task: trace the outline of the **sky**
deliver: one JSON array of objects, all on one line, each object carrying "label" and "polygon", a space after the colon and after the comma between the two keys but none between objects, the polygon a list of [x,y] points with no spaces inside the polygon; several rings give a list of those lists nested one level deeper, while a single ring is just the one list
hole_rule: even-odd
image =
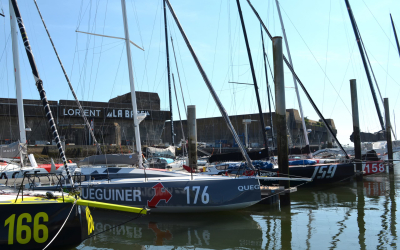
[{"label": "sky", "polygon": [[[381,129],[344,0],[298,1],[281,0],[280,5],[294,68],[296,72],[325,118],[333,118],[338,132],[337,138],[343,144],[350,144],[349,136],[352,132],[352,122],[349,79],[357,79],[361,132],[375,132]],[[80,101],[107,101],[112,98],[130,91],[125,44],[123,40],[93,36],[75,32],[82,31],[124,38],[121,3],[115,0],[56,1],[36,0],[66,70]],[[206,73],[229,115],[257,113],[258,109],[253,86],[234,84],[229,82],[253,83],[249,62],[236,2],[232,0],[210,1],[187,1],[169,0]],[[400,0],[351,0],[350,3],[377,80],[382,98],[389,98],[392,123],[396,131],[395,118],[400,116],[400,59],[391,25],[389,13],[391,13],[400,34]],[[142,47],[143,51],[131,45],[135,85],[136,91],[147,91],[159,93],[162,110],[169,110],[163,7],[162,0],[126,0],[130,40]],[[183,109],[183,101],[171,41],[172,35],[185,105],[196,105],[198,118],[221,116],[167,7],[167,14],[170,67],[176,83],[182,119],[186,119]],[[73,98],[33,1],[22,0],[18,3],[40,74],[49,100],[57,100]],[[0,7],[6,18],[0,17],[0,98],[15,98],[8,1],[0,0]],[[252,55],[263,111],[268,112],[267,96],[260,28],[260,24],[245,0],[240,0]],[[283,35],[275,0],[251,0],[273,37]],[[21,40],[19,42],[21,74],[24,99],[39,99],[38,94]],[[286,108],[299,108],[290,71],[285,68]],[[312,120],[320,119],[300,89],[300,95],[305,117]],[[265,48],[272,68],[272,43],[264,32]],[[173,111],[175,120],[179,120],[175,97],[173,94]],[[383,106],[379,93],[375,89],[382,113]],[[269,81],[274,94],[273,80],[268,70]]]}]

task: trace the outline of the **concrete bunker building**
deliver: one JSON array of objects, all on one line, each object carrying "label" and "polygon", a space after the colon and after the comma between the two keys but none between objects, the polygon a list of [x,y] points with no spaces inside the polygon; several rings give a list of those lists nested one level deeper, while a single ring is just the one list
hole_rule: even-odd
[{"label": "concrete bunker building", "polygon": [[[82,101],[80,102],[87,117],[94,129],[94,133],[98,141],[103,144],[114,144],[131,145],[134,138],[134,134],[132,117],[131,92],[109,100],[109,102],[98,102]],[[56,120],[60,136],[65,140],[67,144],[85,145],[89,145],[93,144],[89,135],[88,129],[85,125],[75,101],[69,100],[60,100],[58,101],[49,101],[53,115]],[[160,99],[157,93],[143,92],[136,92],[138,111],[147,115],[140,125],[141,140],[144,145],[150,145],[159,144],[165,122],[170,116],[170,112],[161,110],[160,107]],[[27,134],[28,145],[41,144],[46,144],[46,142],[52,142],[52,135],[40,100],[28,100],[24,99],[24,110],[26,127],[32,129]],[[16,99],[0,98],[0,143],[3,144],[19,140],[19,134]]]}]

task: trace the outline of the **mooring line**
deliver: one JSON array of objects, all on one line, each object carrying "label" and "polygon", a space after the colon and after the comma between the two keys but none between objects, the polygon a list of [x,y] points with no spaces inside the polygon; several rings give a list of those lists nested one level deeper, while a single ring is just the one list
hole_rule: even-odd
[{"label": "mooring line", "polygon": [[75,200],[68,215],[66,219],[62,225],[59,230],[53,238],[42,250],[44,250],[54,241],[61,231],[65,225],[69,218],[73,209],[77,202],[77,200]]}]

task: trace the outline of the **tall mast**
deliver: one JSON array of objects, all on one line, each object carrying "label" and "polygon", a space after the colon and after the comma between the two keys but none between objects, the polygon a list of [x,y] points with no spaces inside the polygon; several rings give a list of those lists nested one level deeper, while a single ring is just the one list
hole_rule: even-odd
[{"label": "tall mast", "polygon": [[385,130],[383,119],[377,99],[375,91],[373,85],[371,77],[366,60],[363,49],[362,44],[362,42],[357,29],[357,25],[348,0],[345,0],[345,2],[349,15],[357,43],[363,63],[364,67],[366,73],[370,88],[373,98],[378,116],[381,126],[382,130]]},{"label": "tall mast", "polygon": [[139,164],[140,168],[142,165],[142,156],[141,143],[139,127],[137,115],[137,105],[136,96],[132,66],[131,56],[130,43],[128,25],[127,21],[126,8],[125,0],[121,0],[121,3],[123,18],[125,37],[127,56],[128,63],[129,77],[131,93],[131,97],[133,113],[133,121],[135,134],[136,144],[136,149],[138,154]]},{"label": "tall mast", "polygon": [[18,24],[25,49],[32,71],[34,78],[44,109],[51,130],[55,141],[58,148],[59,154],[62,161],[73,191],[72,193],[75,193],[73,180],[70,174],[69,169],[67,165],[67,160],[59,136],[57,129],[56,123],[55,123],[51,109],[47,99],[46,93],[43,86],[43,82],[40,78],[38,71],[32,51],[30,45],[29,41],[24,25],[16,0],[10,0],[13,7],[16,18]]},{"label": "tall mast", "polygon": [[249,157],[243,144],[236,132],[230,120],[227,112],[223,106],[213,87],[206,74],[204,70],[185,33],[172,7],[169,0],[165,0],[175,21],[188,48],[203,78],[203,79],[207,86],[210,92],[220,111],[220,112],[233,136],[235,141],[238,145],[241,152],[246,161],[249,168],[254,170],[255,169],[251,161],[250,157]]},{"label": "tall mast", "polygon": [[[307,130],[304,118],[302,106],[300,96],[299,94],[297,82],[294,76],[292,74],[293,78],[294,84],[300,112],[302,122],[303,132],[307,149],[307,154],[311,155],[311,152],[309,146],[309,141],[307,133]],[[278,0],[276,0],[276,4],[280,21],[283,35],[284,37],[286,48],[290,65],[293,67],[293,65],[292,61],[289,47],[283,21]]]},{"label": "tall mast", "polygon": [[271,131],[272,145],[274,147],[275,147],[274,136],[273,124],[271,108],[270,95],[270,88],[268,78],[267,68],[266,61],[266,56],[264,44],[263,34],[261,25],[260,23],[261,36],[262,40],[263,52],[264,64],[266,80],[267,90],[268,101],[270,118]]},{"label": "tall mast", "polygon": [[258,107],[260,119],[260,123],[261,123],[263,137],[265,145],[265,148],[268,155],[268,143],[266,135],[266,130],[262,111],[261,104],[258,91],[258,87],[255,73],[252,58],[250,49],[247,36],[245,25],[243,18],[243,15],[241,9],[239,0],[236,0],[239,14],[241,22],[243,32],[247,50],[252,76],[255,90]]},{"label": "tall mast", "polygon": [[397,34],[394,23],[392,17],[391,13],[390,15],[391,21],[393,29],[394,34],[396,41],[397,46],[399,54],[400,57],[400,48],[399,41],[397,35]]},{"label": "tall mast", "polygon": [[14,10],[10,0],[9,8],[10,12],[10,21],[11,31],[12,47],[13,55],[14,71],[16,91],[17,106],[18,114],[19,131],[20,137],[20,143],[26,143],[26,137],[25,124],[24,111],[22,93],[21,83],[20,70],[19,58],[18,41],[18,30],[16,26],[16,19]]},{"label": "tall mast", "polygon": [[164,16],[165,36],[166,53],[167,67],[168,82],[169,96],[169,101],[171,117],[171,138],[172,146],[174,146],[174,128],[173,119],[172,100],[171,86],[170,75],[169,55],[168,36],[167,22],[166,11],[166,7],[165,0],[163,0]]}]

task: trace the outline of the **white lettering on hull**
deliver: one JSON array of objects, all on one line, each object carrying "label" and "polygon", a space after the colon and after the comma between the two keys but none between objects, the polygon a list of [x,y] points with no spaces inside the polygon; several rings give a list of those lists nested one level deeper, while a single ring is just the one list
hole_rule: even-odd
[{"label": "white lettering on hull", "polygon": [[117,201],[141,201],[141,190],[123,189],[98,189],[86,188],[82,188],[82,192],[81,194],[83,199],[96,200]]},{"label": "white lettering on hull", "polygon": [[238,186],[238,190],[241,191],[256,190],[260,189],[260,186],[258,185],[246,185],[242,186]]}]

